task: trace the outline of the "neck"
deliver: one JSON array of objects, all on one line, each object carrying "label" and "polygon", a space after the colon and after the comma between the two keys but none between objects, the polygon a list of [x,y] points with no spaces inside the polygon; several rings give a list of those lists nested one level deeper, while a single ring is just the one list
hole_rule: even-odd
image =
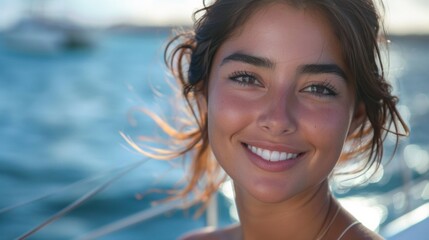
[{"label": "neck", "polygon": [[241,228],[243,239],[249,240],[258,239],[317,239],[324,231],[326,227],[326,222],[329,222],[332,217],[332,212],[336,212],[336,207],[328,186],[327,180],[319,185],[305,191],[287,200],[276,203],[266,203],[259,201],[242,191],[236,189],[236,200],[241,224]]}]

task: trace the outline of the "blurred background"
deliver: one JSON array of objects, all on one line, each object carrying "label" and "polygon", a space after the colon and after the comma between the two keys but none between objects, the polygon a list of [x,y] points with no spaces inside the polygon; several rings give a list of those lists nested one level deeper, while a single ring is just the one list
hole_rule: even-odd
[{"label": "blurred background", "polygon": [[[226,183],[218,193],[215,213],[195,219],[194,214],[197,209],[166,211],[178,206],[165,205],[157,201],[165,197],[165,190],[179,186],[183,172],[180,161],[166,162],[145,159],[125,142],[119,133],[136,138],[141,135],[162,136],[155,124],[138,109],[142,107],[166,117],[172,117],[177,107],[171,104],[172,81],[163,64],[163,50],[174,29],[192,25],[191,13],[203,5],[200,0],[4,0],[0,0],[0,239],[15,239],[50,220],[56,220],[33,235],[30,239],[79,239],[92,238],[99,233],[109,233],[101,239],[174,239],[185,232],[208,224],[227,225],[237,220],[233,207],[231,187]],[[429,114],[429,9],[429,0],[385,0],[385,13],[387,29],[390,35],[388,76],[401,100],[400,109],[411,129],[411,137],[402,141],[395,158],[382,168],[366,183],[350,190],[346,187],[368,176],[352,180],[337,179],[333,186],[343,205],[368,227],[379,232],[388,239],[422,239],[424,230],[429,227],[429,128],[426,124]],[[386,151],[391,153],[393,142],[388,139]],[[80,200],[86,196],[92,197],[81,204]]]}]

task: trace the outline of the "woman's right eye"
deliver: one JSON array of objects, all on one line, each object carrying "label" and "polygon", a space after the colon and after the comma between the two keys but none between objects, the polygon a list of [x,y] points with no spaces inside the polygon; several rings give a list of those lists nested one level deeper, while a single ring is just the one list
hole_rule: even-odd
[{"label": "woman's right eye", "polygon": [[252,85],[260,87],[264,86],[261,83],[254,74],[246,72],[235,72],[229,76],[229,79],[240,85],[245,86],[250,86]]}]

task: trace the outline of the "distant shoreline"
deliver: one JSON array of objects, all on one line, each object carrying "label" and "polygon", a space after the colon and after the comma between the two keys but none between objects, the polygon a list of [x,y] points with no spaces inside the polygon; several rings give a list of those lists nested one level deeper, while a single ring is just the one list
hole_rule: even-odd
[{"label": "distant shoreline", "polygon": [[193,26],[179,26],[181,25],[175,26],[145,26],[137,25],[121,24],[117,24],[119,25],[115,25],[105,28],[105,31],[110,32],[128,33],[141,34],[169,34],[176,30],[184,29],[184,30],[193,28],[191,27]]},{"label": "distant shoreline", "polygon": [[[179,25],[175,26],[171,25],[167,26],[163,26],[141,25],[119,24],[108,27],[104,29],[107,31],[118,32],[129,33],[154,34],[166,33],[170,33],[175,30],[179,29],[190,29],[193,27],[190,25]],[[429,33],[415,34],[416,33],[410,34],[406,34],[388,33],[388,38],[400,39],[417,40],[429,40]]]},{"label": "distant shoreline", "polygon": [[388,39],[397,39],[410,40],[421,41],[425,41],[427,44],[429,39],[429,34],[394,34],[388,34]]}]

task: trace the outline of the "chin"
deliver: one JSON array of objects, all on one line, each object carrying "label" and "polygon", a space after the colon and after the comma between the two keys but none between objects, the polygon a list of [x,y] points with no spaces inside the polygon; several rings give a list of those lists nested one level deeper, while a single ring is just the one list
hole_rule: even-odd
[{"label": "chin", "polygon": [[268,204],[273,204],[283,202],[289,199],[295,195],[297,193],[290,189],[288,189],[288,186],[280,185],[282,186],[275,186],[275,184],[265,185],[267,184],[254,184],[251,186],[247,186],[250,187],[246,189],[246,194],[241,194],[245,196],[248,195],[252,197],[252,198],[260,202]]}]

